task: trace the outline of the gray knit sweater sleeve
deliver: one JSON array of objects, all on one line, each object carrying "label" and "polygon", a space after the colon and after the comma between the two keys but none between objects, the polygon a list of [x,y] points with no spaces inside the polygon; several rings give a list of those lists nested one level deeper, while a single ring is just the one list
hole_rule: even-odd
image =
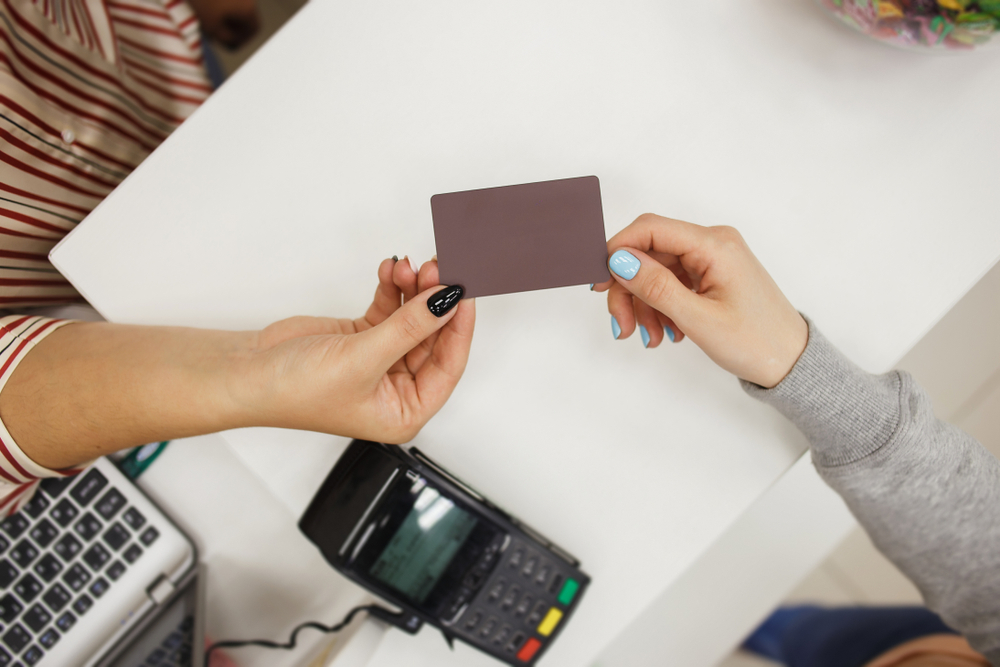
[{"label": "gray knit sweater sleeve", "polygon": [[1000,462],[968,434],[935,418],[927,395],[905,371],[873,376],[857,367],[834,348],[810,321],[808,346],[787,377],[771,390],[746,382],[741,383],[750,395],[775,407],[801,430],[810,441],[813,461],[822,478],[841,496],[877,546],[920,590],[927,604],[995,665],[1000,665]]}]

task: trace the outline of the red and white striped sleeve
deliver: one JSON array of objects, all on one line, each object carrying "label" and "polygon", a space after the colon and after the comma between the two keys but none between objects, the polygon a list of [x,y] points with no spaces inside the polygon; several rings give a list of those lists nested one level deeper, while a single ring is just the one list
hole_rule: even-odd
[{"label": "red and white striped sleeve", "polygon": [[[18,446],[0,418],[0,516],[4,516],[21,508],[32,496],[42,478],[70,476],[79,472],[85,467],[62,470],[51,470],[35,463]],[[72,322],[36,316],[12,315],[0,318],[0,393],[17,366],[36,344],[58,328]]]}]

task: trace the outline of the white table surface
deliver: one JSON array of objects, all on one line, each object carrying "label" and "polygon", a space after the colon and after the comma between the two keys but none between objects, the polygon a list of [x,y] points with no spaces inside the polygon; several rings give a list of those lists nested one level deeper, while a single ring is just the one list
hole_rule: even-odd
[{"label": "white table surface", "polygon": [[[427,259],[434,251],[428,198],[435,193],[590,174],[600,176],[608,236],[645,211],[739,228],[793,302],[816,320],[833,342],[870,371],[887,370],[1000,257],[1000,228],[992,195],[1000,181],[1000,57],[988,54],[933,58],[883,47],[841,28],[806,0],[728,3],[623,0],[618,2],[344,2],[313,0],[90,216],[56,252],[57,264],[105,316],[114,321],[253,328],[293,314],[360,315],[374,290],[376,264],[393,253]],[[646,351],[638,340],[612,341],[604,300],[583,287],[481,299],[472,359],[457,393],[414,443],[577,556],[594,581],[583,603],[544,661],[546,667],[585,665],[679,577],[801,455],[806,443],[779,415],[749,399],[691,343]],[[336,451],[313,445],[289,458],[282,446],[305,435],[238,435],[232,446],[292,515],[308,498]]]}]

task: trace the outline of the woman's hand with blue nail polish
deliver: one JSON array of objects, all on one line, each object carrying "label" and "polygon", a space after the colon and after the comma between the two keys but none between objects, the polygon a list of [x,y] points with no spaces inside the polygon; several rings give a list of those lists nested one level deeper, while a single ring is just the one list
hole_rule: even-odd
[{"label": "woman's hand with blue nail polish", "polygon": [[641,325],[649,337],[648,348],[657,347],[673,331],[675,343],[688,336],[720,366],[742,378],[770,388],[782,380],[804,350],[808,337],[807,325],[754,256],[737,230],[727,227],[708,228],[646,213],[607,242],[612,280],[594,286],[594,291],[608,291],[608,308],[621,330],[620,338],[627,338]]},{"label": "woman's hand with blue nail polish", "polygon": [[436,260],[427,262],[416,273],[408,261],[387,259],[378,267],[379,284],[373,301],[364,317],[355,320],[298,316],[272,324],[259,333],[247,362],[253,382],[239,390],[257,414],[259,424],[309,430],[392,443],[408,442],[445,403],[465,370],[473,335],[475,312],[474,300],[460,300],[461,288],[440,285]]}]

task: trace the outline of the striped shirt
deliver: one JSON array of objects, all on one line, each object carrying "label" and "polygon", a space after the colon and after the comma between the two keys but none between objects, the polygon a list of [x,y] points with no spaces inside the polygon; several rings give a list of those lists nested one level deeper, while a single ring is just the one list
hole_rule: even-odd
[{"label": "striped shirt", "polygon": [[[17,309],[82,301],[82,297],[50,264],[47,253],[135,168],[162,141],[205,100],[212,90],[204,72],[200,32],[196,16],[184,0],[0,0],[0,308],[15,314]],[[29,498],[38,478],[63,474],[37,466],[26,457],[0,422],[0,514],[20,506]],[[67,322],[15,315],[0,318],[0,391],[18,363],[38,341]]]}]

